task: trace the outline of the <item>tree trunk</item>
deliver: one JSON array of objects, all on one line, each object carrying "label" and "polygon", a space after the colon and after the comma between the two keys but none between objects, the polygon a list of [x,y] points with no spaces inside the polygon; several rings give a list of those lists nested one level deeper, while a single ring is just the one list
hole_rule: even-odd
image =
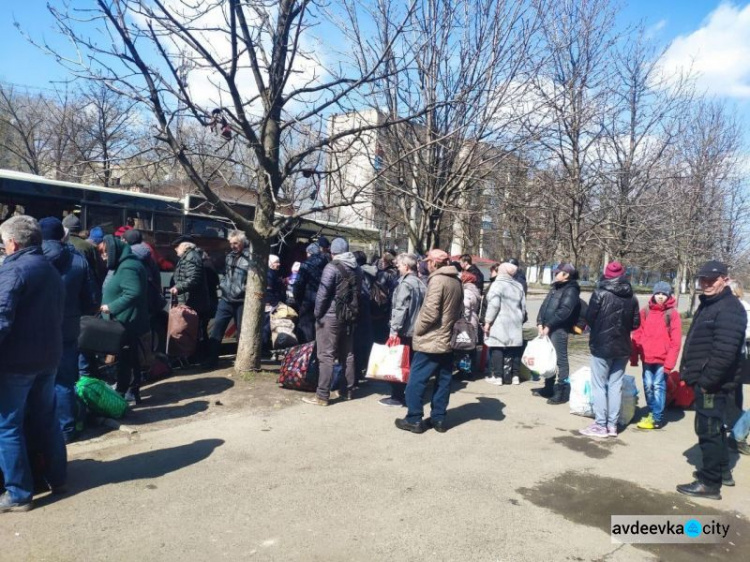
[{"label": "tree trunk", "polygon": [[235,363],[235,370],[238,375],[249,372],[261,370],[262,331],[265,313],[265,302],[266,280],[270,250],[270,242],[256,239],[253,243],[253,260],[256,266],[249,271],[248,275],[242,324]]}]

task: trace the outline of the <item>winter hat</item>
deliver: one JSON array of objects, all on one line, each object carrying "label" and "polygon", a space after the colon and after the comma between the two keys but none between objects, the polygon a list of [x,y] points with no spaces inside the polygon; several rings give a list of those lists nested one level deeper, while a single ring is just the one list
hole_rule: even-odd
[{"label": "winter hat", "polygon": [[307,246],[306,250],[307,254],[314,255],[320,253],[320,246],[316,243],[312,243]]},{"label": "winter hat", "polygon": [[443,250],[436,248],[429,251],[426,256],[427,260],[440,263],[446,263],[450,261],[450,256]]},{"label": "winter hat", "polygon": [[89,238],[93,243],[98,245],[103,241],[104,235],[103,228],[96,226],[90,230]]},{"label": "winter hat", "polygon": [[331,244],[325,236],[320,236],[318,239],[318,244],[321,249],[329,249],[331,246]]},{"label": "winter hat", "polygon": [[610,262],[606,267],[604,273],[604,277],[607,279],[612,279],[620,277],[625,274],[625,269],[620,262],[614,261],[616,262]]},{"label": "winter hat", "polygon": [[39,223],[42,235],[42,240],[47,241],[49,240],[60,241],[65,237],[65,230],[61,221],[55,217],[47,217],[40,220]]},{"label": "winter hat", "polygon": [[553,271],[554,275],[559,272],[563,272],[569,274],[574,279],[577,275],[577,271],[573,265],[565,262],[561,262]]},{"label": "winter hat", "polygon": [[347,241],[343,238],[339,237],[334,239],[331,243],[330,248],[332,254],[335,255],[341,254],[349,252],[349,245]]},{"label": "winter hat", "polygon": [[512,278],[518,271],[518,266],[508,262],[506,262],[499,265],[498,269],[498,273],[507,275]]},{"label": "winter hat", "polygon": [[71,213],[66,216],[62,221],[62,225],[71,233],[77,233],[81,231],[82,227],[80,220],[76,215]]},{"label": "winter hat", "polygon": [[268,263],[269,267],[274,264],[280,262],[280,260],[279,256],[271,254],[270,256],[269,254]]},{"label": "winter hat", "polygon": [[653,288],[653,293],[654,295],[658,293],[664,294],[668,296],[672,294],[672,288],[670,284],[664,281],[660,281],[655,284]]},{"label": "winter hat", "polygon": [[125,232],[122,236],[123,240],[132,246],[138,244],[142,243],[143,241],[142,233],[138,229],[133,229]]}]

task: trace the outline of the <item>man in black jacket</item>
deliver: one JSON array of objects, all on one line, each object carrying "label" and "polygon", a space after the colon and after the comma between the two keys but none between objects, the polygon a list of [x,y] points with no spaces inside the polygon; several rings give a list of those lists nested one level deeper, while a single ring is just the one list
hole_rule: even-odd
[{"label": "man in black jacket", "polygon": [[297,307],[299,319],[297,329],[299,343],[307,343],[315,340],[315,322],[314,311],[316,297],[323,271],[328,262],[317,243],[311,243],[306,247],[307,259],[301,264],[296,281],[293,286],[293,297]]},{"label": "man in black jacket", "polygon": [[592,396],[595,422],[579,432],[584,435],[598,438],[617,437],[617,425],[621,408],[622,392],[622,381],[626,365],[631,353],[631,332],[640,326],[639,305],[631,286],[625,277],[625,268],[618,262],[610,262],[605,269],[604,277],[599,283],[590,300],[587,312],[587,321],[591,331],[589,346],[591,353],[591,376]]},{"label": "man in black jacket", "polygon": [[477,281],[473,284],[479,289],[480,296],[484,293],[484,277],[481,271],[477,266],[473,264],[472,256],[468,254],[465,254],[460,257],[460,265],[462,270],[472,273],[476,277]]},{"label": "man in black jacket", "polygon": [[709,261],[702,266],[698,275],[703,294],[686,339],[680,370],[682,379],[695,390],[695,429],[702,455],[702,469],[693,474],[697,479],[692,483],[677,486],[677,492],[687,495],[721,500],[720,490],[723,482],[731,478],[728,468],[728,453],[727,440],[723,425],[727,404],[731,400],[738,381],[738,364],[744,343],[747,315],[741,303],[732,293],[728,286],[728,267],[719,261]]},{"label": "man in black jacket", "polygon": [[553,272],[555,276],[552,286],[541,306],[537,319],[537,326],[539,335],[549,337],[555,349],[557,357],[557,383],[554,376],[546,379],[544,388],[531,390],[534,395],[548,398],[548,404],[558,405],[568,402],[570,393],[568,350],[568,334],[577,320],[580,310],[580,287],[577,282],[578,272],[571,263],[560,263]]}]

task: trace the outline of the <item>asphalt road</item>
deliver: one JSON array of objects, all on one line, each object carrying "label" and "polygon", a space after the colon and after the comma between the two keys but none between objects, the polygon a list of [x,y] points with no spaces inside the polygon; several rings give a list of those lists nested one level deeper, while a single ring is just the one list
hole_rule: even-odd
[{"label": "asphalt road", "polygon": [[[750,512],[750,472],[744,457],[734,471],[737,487],[723,489],[724,501],[689,501],[673,491],[676,484],[689,481],[698,459],[691,412],[672,411],[665,430],[648,433],[629,428],[617,439],[597,443],[576,434],[589,420],[570,415],[566,406],[549,406],[529,393],[532,383],[497,388],[480,381],[456,385],[448,411],[449,432],[417,435],[397,430],[392,421],[404,411],[385,408],[376,402],[386,388],[380,383],[365,384],[357,399],[323,408],[301,404],[296,392],[229,379],[219,372],[209,375],[189,375],[151,387],[151,401],[168,384],[169,397],[152,406],[153,423],[138,426],[138,434],[118,432],[70,446],[70,493],[61,497],[42,496],[32,512],[0,515],[0,559],[16,561],[157,560],[388,561],[540,561],[740,560],[746,555],[750,533],[746,518]],[[733,525],[732,543],[702,547],[691,545],[620,545],[611,543],[609,528],[611,514],[686,514],[725,516]],[[257,402],[262,386],[269,396]]]}]

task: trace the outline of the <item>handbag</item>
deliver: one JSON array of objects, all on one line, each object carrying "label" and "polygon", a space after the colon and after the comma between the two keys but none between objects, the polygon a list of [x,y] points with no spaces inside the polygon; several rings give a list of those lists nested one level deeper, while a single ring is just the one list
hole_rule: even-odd
[{"label": "handbag", "polygon": [[127,409],[128,405],[126,400],[121,396],[105,382],[96,378],[85,376],[81,376],[76,384],[76,393],[81,399],[89,410],[96,414],[106,417],[117,419],[121,418]]},{"label": "handbag", "polygon": [[400,383],[407,383],[409,379],[410,365],[410,351],[408,346],[399,344],[395,345],[384,345],[375,343],[372,347],[366,373],[366,378],[376,380]]},{"label": "handbag", "polygon": [[477,337],[477,333],[476,329],[472,323],[461,317],[454,325],[451,338],[451,348],[456,351],[473,351],[476,347]]},{"label": "handbag", "polygon": [[105,319],[100,316],[82,316],[80,322],[80,332],[78,340],[78,346],[80,350],[84,352],[108,355],[120,355],[125,344],[126,338],[126,328],[121,322],[114,320],[109,320]]}]

